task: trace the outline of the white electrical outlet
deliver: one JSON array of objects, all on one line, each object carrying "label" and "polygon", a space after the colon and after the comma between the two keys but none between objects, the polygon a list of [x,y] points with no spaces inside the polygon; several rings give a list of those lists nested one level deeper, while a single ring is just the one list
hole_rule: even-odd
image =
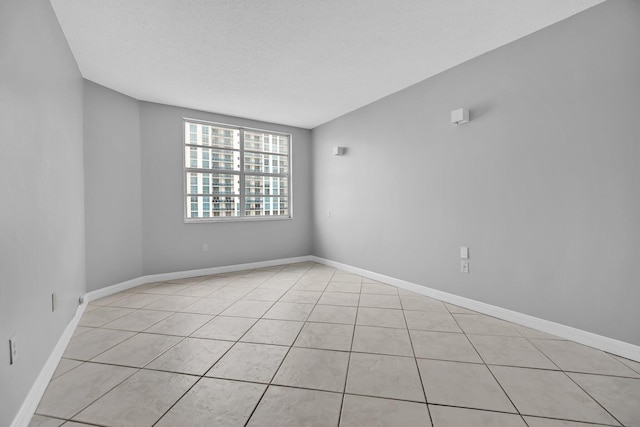
[{"label": "white electrical outlet", "polygon": [[204,243],[202,248],[203,252],[207,252],[208,250],[208,244],[206,243]]},{"label": "white electrical outlet", "polygon": [[53,293],[51,295],[51,306],[52,312],[55,312],[57,307],[57,300],[56,295],[57,294]]},{"label": "white electrical outlet", "polygon": [[9,340],[10,356],[10,365],[12,365],[16,363],[18,353],[17,352],[17,348],[16,337],[14,336]]},{"label": "white electrical outlet", "polygon": [[469,273],[469,261],[463,260],[461,262],[461,266],[460,266],[462,274],[463,273]]},{"label": "white electrical outlet", "polygon": [[469,248],[467,247],[460,247],[460,255],[461,259],[468,259],[469,257]]},{"label": "white electrical outlet", "polygon": [[330,218],[332,217],[332,212],[333,211],[329,210],[327,212],[327,217]]}]

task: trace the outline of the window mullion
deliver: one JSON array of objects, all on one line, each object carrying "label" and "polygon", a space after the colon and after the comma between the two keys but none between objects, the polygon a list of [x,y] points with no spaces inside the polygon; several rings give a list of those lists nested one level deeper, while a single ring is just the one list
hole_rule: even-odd
[{"label": "window mullion", "polygon": [[239,183],[240,187],[239,191],[240,197],[240,217],[245,217],[245,197],[246,199],[245,191],[245,179],[244,154],[245,144],[244,133],[244,129],[239,129],[240,145],[240,166]]}]

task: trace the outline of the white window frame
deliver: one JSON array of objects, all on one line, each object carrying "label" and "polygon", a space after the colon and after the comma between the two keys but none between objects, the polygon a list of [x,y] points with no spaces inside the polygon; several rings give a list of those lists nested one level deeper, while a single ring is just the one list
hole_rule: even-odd
[{"label": "white window frame", "polygon": [[[183,218],[185,223],[229,222],[240,221],[268,221],[293,219],[293,196],[292,169],[293,143],[292,134],[276,131],[202,120],[183,117],[182,128],[183,139],[181,149],[182,153],[183,199]],[[193,146],[187,138],[187,127],[191,124],[221,127],[240,132],[240,147],[238,152],[240,157],[240,171],[217,171],[213,169],[194,168],[186,165],[187,160],[185,148]],[[188,217],[191,193],[187,190],[190,186],[189,173],[198,172],[212,173],[217,172],[232,175],[237,175],[239,180],[239,194],[240,216],[228,216],[193,218]],[[288,154],[288,171],[284,174],[267,173],[244,170],[244,157],[245,145],[244,130],[262,132],[271,134],[287,136],[289,141]],[[287,178],[287,187],[288,215],[271,215],[245,216],[245,201],[247,197],[245,185],[245,175],[257,175]],[[217,197],[211,194],[210,207],[214,204],[213,197]],[[213,189],[213,180],[208,185]],[[213,159],[209,158],[210,164],[213,164]],[[273,197],[272,194],[266,197]],[[225,203],[223,200],[218,203]]]}]

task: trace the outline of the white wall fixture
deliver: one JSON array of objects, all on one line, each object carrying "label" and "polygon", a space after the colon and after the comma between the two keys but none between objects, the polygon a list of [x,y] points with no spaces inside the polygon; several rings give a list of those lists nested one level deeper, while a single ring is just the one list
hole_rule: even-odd
[{"label": "white wall fixture", "polygon": [[460,125],[469,122],[469,110],[466,108],[458,108],[460,109],[453,110],[451,113],[451,123]]},{"label": "white wall fixture", "polygon": [[340,156],[341,156],[344,154],[345,148],[343,147],[342,147],[337,146],[333,147],[333,155]]}]

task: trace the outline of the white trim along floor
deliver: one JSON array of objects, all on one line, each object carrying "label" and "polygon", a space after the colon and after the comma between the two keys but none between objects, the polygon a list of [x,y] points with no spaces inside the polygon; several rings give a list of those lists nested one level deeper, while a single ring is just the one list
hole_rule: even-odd
[{"label": "white trim along floor", "polygon": [[640,359],[639,347],[317,257],[303,257],[144,277],[88,294],[42,372],[12,426],[198,426],[205,425],[228,426],[468,426],[577,427],[591,425],[625,426],[640,425]]}]

